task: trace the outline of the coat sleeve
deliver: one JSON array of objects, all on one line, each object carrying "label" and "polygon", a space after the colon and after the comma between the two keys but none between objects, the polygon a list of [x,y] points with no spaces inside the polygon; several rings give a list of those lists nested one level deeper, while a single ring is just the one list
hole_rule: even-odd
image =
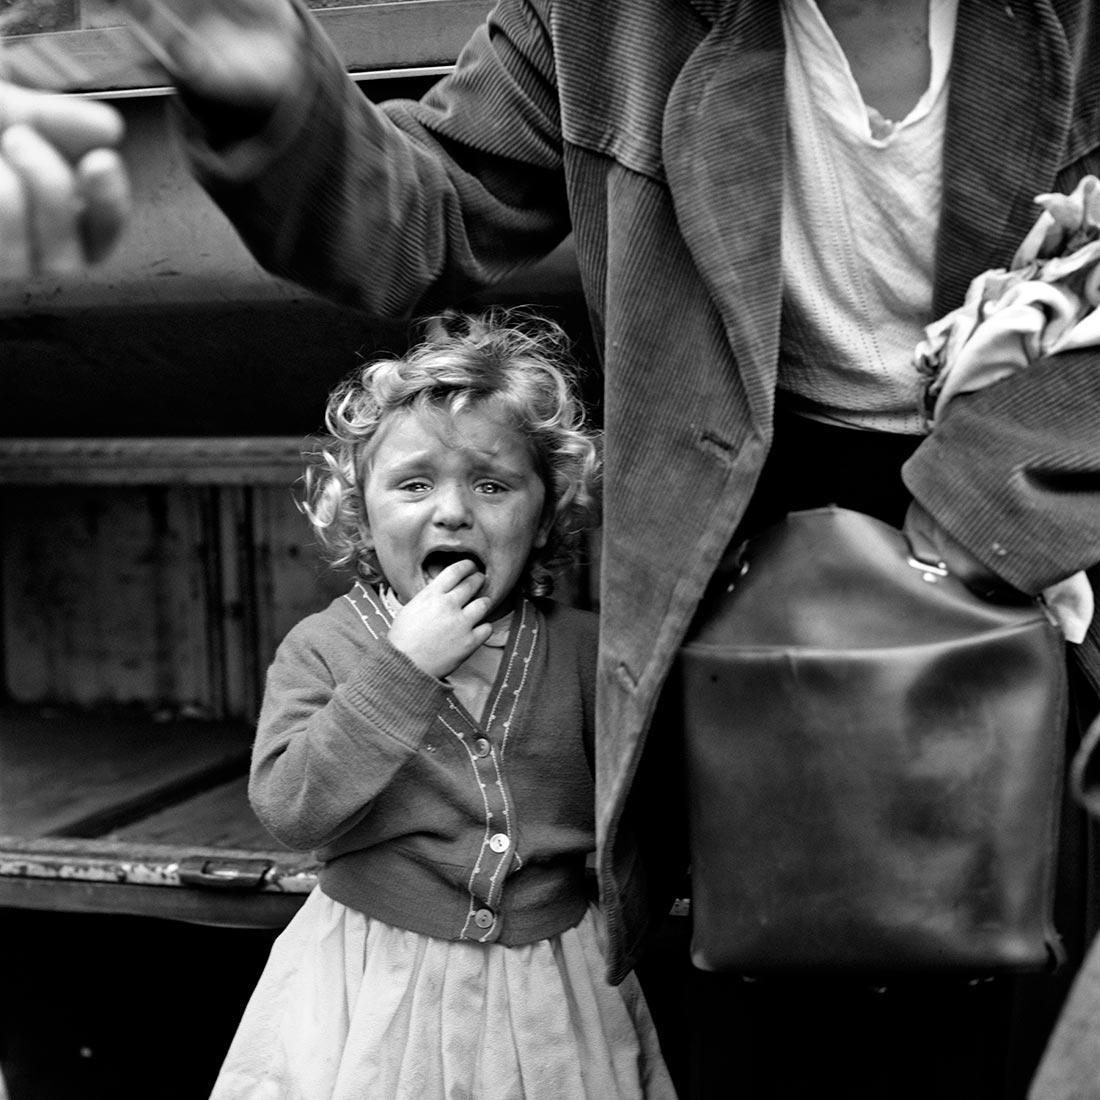
[{"label": "coat sleeve", "polygon": [[[261,136],[215,147],[201,121],[204,111],[193,99],[184,126],[195,173],[260,263],[272,272],[380,320],[396,321],[481,289],[549,253],[570,231],[562,166],[559,112],[549,37],[534,0],[502,0],[464,48],[455,70],[417,102],[396,100],[375,107],[355,85],[320,28],[303,9],[308,53],[306,86],[287,98]],[[208,120],[223,119],[227,108],[209,105]]]},{"label": "coat sleeve", "polygon": [[383,640],[365,647],[352,675],[339,684],[308,630],[297,629],[287,636],[270,668],[252,756],[249,796],[258,818],[275,838],[293,849],[312,850],[331,842],[358,823],[369,811],[373,799],[416,752],[446,701],[448,689]]},{"label": "coat sleeve", "polygon": [[958,397],[902,470],[908,489],[945,530],[1007,584],[1032,595],[1078,571],[1100,564],[1100,351],[1059,354],[973,394]]}]

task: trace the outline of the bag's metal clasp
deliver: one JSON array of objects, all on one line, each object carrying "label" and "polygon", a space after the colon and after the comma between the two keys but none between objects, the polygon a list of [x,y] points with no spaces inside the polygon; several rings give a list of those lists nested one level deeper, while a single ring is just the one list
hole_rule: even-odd
[{"label": "bag's metal clasp", "polygon": [[933,583],[950,575],[949,571],[944,562],[930,563],[921,560],[911,555],[906,560],[908,565],[922,573],[922,579],[929,583]]}]

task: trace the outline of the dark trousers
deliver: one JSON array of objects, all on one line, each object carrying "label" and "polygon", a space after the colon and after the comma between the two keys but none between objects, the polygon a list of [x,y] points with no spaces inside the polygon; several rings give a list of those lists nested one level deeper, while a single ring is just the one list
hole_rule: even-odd
[{"label": "dark trousers", "polygon": [[922,437],[853,430],[778,412],[775,421],[773,444],[735,542],[781,519],[788,512],[834,504],[873,516],[901,528],[910,497],[901,479],[901,467],[921,442]]},{"label": "dark trousers", "polygon": [[[690,920],[669,918],[639,970],[650,999],[674,1077],[685,1100],[798,1100],[823,1096],[867,1100],[1021,1100],[1095,923],[1096,891],[1091,870],[1089,828],[1082,813],[1066,799],[1063,811],[1056,921],[1069,961],[1051,973],[964,979],[940,976],[848,979],[816,975],[756,979],[696,971],[689,962]],[[735,544],[791,511],[833,504],[862,511],[901,527],[909,500],[899,472],[920,439],[849,430],[790,416],[779,416],[773,448]],[[1068,749],[1072,752],[1085,716],[1071,722]],[[1076,702],[1091,713],[1091,701]]]}]

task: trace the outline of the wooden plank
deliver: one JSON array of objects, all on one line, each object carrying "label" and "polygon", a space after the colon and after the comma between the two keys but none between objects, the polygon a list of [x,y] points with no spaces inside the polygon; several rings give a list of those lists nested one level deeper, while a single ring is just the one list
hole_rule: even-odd
[{"label": "wooden plank", "polygon": [[[93,708],[136,704],[201,718],[249,718],[250,701],[225,698],[219,642],[224,601],[209,561],[210,490],[195,488],[19,488],[7,489],[0,498],[4,537],[0,545],[5,695],[17,703]],[[239,652],[224,657],[239,661]]]},{"label": "wooden plank", "polygon": [[105,840],[127,845],[167,845],[176,850],[189,850],[197,846],[204,849],[265,852],[277,845],[252,812],[247,795],[247,776],[241,776],[110,832]]},{"label": "wooden plank", "polygon": [[[317,864],[311,854],[286,852],[152,843],[130,839],[36,839],[0,835],[0,906],[51,911],[126,914],[241,927],[282,928],[316,885]],[[259,864],[264,870],[258,881],[244,885],[218,878],[217,871],[234,863]],[[205,888],[186,868],[209,868],[214,888]]]},{"label": "wooden plank", "polygon": [[0,708],[0,833],[29,837],[60,836],[94,836],[247,770],[252,731],[244,724],[189,721],[160,722],[71,714],[32,714],[15,707]]},{"label": "wooden plank", "polygon": [[355,580],[350,571],[333,569],[323,562],[306,518],[295,509],[288,508],[281,494],[273,489],[261,489],[253,494],[252,529],[257,565],[256,575],[257,649],[266,667],[283,637],[301,619],[326,607],[330,601],[345,594]]},{"label": "wooden plank", "polygon": [[250,720],[255,716],[267,667],[289,626],[346,591],[350,579],[327,570],[316,553],[308,523],[295,506],[290,487],[107,486],[57,487],[12,486],[0,493],[0,587],[0,650],[4,654],[0,688],[15,703],[89,708],[136,704],[201,718]]},{"label": "wooden plank", "polygon": [[270,836],[256,849],[206,846],[192,839],[180,844],[106,837],[81,839],[64,837],[30,838],[0,834],[0,877],[31,878],[102,883],[120,883],[148,887],[183,887],[198,877],[192,872],[208,861],[214,869],[239,864],[264,864],[262,874],[247,890],[283,893],[308,893],[315,885],[318,865],[313,854],[276,850]]},{"label": "wooden plank", "polygon": [[[400,0],[391,2],[322,9],[314,12],[352,73],[429,68],[453,63],[466,40],[491,7],[491,0]],[[4,40],[5,77],[16,82],[60,91],[87,92],[135,89],[162,91],[171,83],[161,67],[127,27],[117,26],[10,36]]]},{"label": "wooden plank", "polygon": [[303,452],[317,446],[310,437],[268,437],[52,438],[0,438],[0,485],[143,485],[265,485],[290,488],[304,470]]}]

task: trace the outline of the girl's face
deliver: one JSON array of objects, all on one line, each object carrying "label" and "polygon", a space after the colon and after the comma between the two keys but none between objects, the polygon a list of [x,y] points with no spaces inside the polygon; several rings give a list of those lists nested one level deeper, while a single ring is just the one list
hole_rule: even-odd
[{"label": "girl's face", "polygon": [[487,579],[479,595],[487,595],[493,604],[490,616],[506,607],[522,576],[532,550],[545,545],[550,521],[542,519],[546,491],[524,435],[496,418],[488,408],[480,404],[453,415],[438,411],[400,411],[389,415],[376,435],[363,490],[369,533],[383,576],[404,603],[455,560],[472,559]]}]

